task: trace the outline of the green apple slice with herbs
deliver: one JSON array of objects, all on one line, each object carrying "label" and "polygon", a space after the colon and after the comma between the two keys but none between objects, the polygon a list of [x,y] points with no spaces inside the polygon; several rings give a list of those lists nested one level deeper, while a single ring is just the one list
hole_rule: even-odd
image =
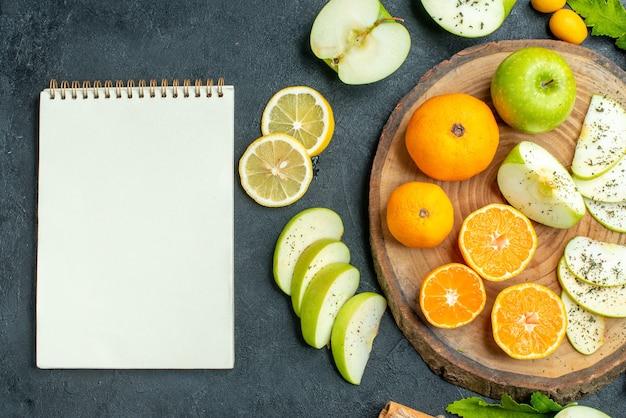
[{"label": "green apple slice with herbs", "polygon": [[354,295],[360,282],[360,273],[357,268],[347,263],[337,262],[325,266],[316,274],[309,284],[303,296],[300,312],[302,335],[307,344],[315,348],[321,348],[329,343],[334,322],[339,310],[348,299]]},{"label": "green apple slice with herbs", "polygon": [[486,2],[480,2],[469,0],[422,0],[422,5],[426,11],[436,23],[449,32],[462,37],[473,38],[486,36],[497,30],[505,20],[516,2],[516,0],[498,0]]},{"label": "green apple slice with herbs", "polygon": [[559,126],[567,119],[574,107],[576,96],[576,82],[574,74],[567,61],[558,53],[550,49],[539,47],[525,47],[511,53],[497,67],[491,82],[490,91],[494,107],[501,118],[510,126],[523,132],[535,134],[549,131]]},{"label": "green apple slice with herbs", "polygon": [[314,242],[305,249],[297,260],[292,278],[291,291],[291,297],[293,309],[297,316],[300,316],[300,310],[303,296],[312,278],[325,266],[332,263],[341,262],[350,263],[350,251],[346,244],[337,239],[329,238],[323,238]]},{"label": "green apple slice with herbs", "polygon": [[345,380],[356,385],[360,384],[373,347],[373,342],[378,333],[380,323],[387,306],[387,300],[382,296],[373,292],[364,292],[355,295],[346,302],[339,311],[333,325],[331,337],[331,348],[334,360],[338,370]]},{"label": "green apple slice with herbs", "polygon": [[568,405],[565,407],[554,416],[554,418],[611,418],[610,416],[601,411],[594,408],[582,405],[577,405]]},{"label": "green apple slice with herbs", "polygon": [[400,19],[393,18],[378,0],[330,0],[320,11],[313,23],[310,34],[310,45],[314,54],[337,72],[341,81],[347,84],[367,84],[381,80],[396,71],[406,59],[410,50],[411,40],[408,30],[400,23]]},{"label": "green apple slice with herbs", "polygon": [[598,286],[605,286],[609,287],[626,285],[626,246],[613,243],[603,242],[584,236],[579,235],[571,239],[566,245],[564,251],[564,257],[568,268],[576,278],[587,283]]},{"label": "green apple slice with herbs", "polygon": [[504,159],[497,173],[497,182],[501,192],[510,205],[524,213],[528,218],[545,225],[563,229],[572,227],[585,215],[586,210],[583,198],[578,191],[570,175],[560,162],[542,146],[530,141],[522,141],[515,146]]},{"label": "green apple slice with herbs", "polygon": [[584,198],[585,204],[590,215],[603,226],[615,232],[626,233],[626,202],[606,203],[608,202],[597,201],[586,198]]},{"label": "green apple slice with herbs", "polygon": [[[588,179],[582,179],[574,175],[573,178],[579,191],[583,196],[594,200],[613,203],[626,201],[626,156],[624,156],[610,169],[595,177]],[[626,139],[626,129],[623,134]]]},{"label": "green apple slice with herbs", "polygon": [[622,318],[626,317],[626,285],[609,287],[592,285],[577,279],[567,266],[563,256],[558,263],[557,272],[557,276],[562,288],[578,305],[595,314],[613,318]]},{"label": "green apple slice with herbs", "polygon": [[[585,116],[576,146],[571,168],[573,174],[577,177],[583,179],[590,179],[598,176],[610,170],[626,154],[626,111],[623,106],[613,99],[603,95],[595,94],[591,98],[589,107]],[[622,178],[626,175],[622,172]]]},{"label": "green apple slice with herbs", "polygon": [[590,355],[597,351],[604,343],[605,325],[605,316],[595,314],[585,309],[576,303],[566,292],[562,291],[561,298],[565,306],[567,314],[567,325],[566,334],[572,346],[580,353],[586,355]]},{"label": "green apple slice with herbs", "polygon": [[304,250],[315,241],[322,238],[332,238],[339,239],[343,236],[344,230],[343,222],[338,214],[331,209],[323,208],[309,208],[298,213],[289,220],[278,237],[273,258],[273,275],[276,283],[285,294],[290,295],[294,269],[298,259]]}]

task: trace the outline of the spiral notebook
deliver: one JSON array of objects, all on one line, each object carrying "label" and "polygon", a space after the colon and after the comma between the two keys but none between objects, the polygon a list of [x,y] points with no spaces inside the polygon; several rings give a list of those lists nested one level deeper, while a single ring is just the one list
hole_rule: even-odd
[{"label": "spiral notebook", "polygon": [[234,367],[233,236],[233,159],[234,87],[218,83],[198,81],[103,82],[54,82],[40,93],[36,333],[36,360],[38,368],[141,369],[226,369]]}]

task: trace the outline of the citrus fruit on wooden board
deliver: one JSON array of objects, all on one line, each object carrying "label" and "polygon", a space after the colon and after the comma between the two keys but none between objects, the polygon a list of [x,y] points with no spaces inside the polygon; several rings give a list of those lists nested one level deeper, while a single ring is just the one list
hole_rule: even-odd
[{"label": "citrus fruit on wooden board", "polygon": [[493,113],[486,103],[479,99],[470,95],[461,93],[451,93],[431,97],[418,107],[413,114],[406,129],[406,147],[411,157],[423,173],[436,180],[465,180],[481,172],[488,167],[495,155],[499,140],[499,128]]},{"label": "citrus fruit on wooden board", "polygon": [[486,294],[482,279],[478,274],[466,265],[458,263],[448,263],[433,270],[423,279],[420,289],[419,301],[420,307],[429,323],[440,328],[457,328],[472,322],[482,311],[486,302]]},{"label": "citrus fruit on wooden board", "polygon": [[275,133],[260,137],[251,143],[241,157],[239,164],[239,173],[242,186],[248,195],[258,203],[268,207],[277,207],[286,206],[293,203],[302,197],[307,190],[313,177],[312,161],[304,145],[293,137],[287,134]]},{"label": "citrus fruit on wooden board", "polygon": [[494,203],[485,206],[470,213],[463,221],[459,234],[459,247],[465,262],[486,280],[495,281],[501,281],[509,279],[518,275],[527,267],[535,253],[538,244],[537,237],[533,224],[526,216],[516,209],[506,204]]},{"label": "citrus fruit on wooden board", "polygon": [[545,358],[556,350],[562,342],[566,334],[567,324],[567,314],[565,306],[559,295],[547,287],[536,283],[528,282],[510,286],[502,290],[498,295],[494,303],[491,314],[493,334],[497,344],[511,357],[524,360]]},{"label": "citrus fruit on wooden board", "polygon": [[307,86],[290,86],[280,90],[270,98],[262,114],[261,129],[263,135],[279,132],[288,134],[299,140],[305,147],[310,156],[318,155],[327,147],[334,133],[334,118],[332,109],[328,101],[319,91]]},{"label": "citrus fruit on wooden board", "polygon": [[405,246],[415,248],[432,248],[441,243],[448,235],[453,227],[454,219],[454,212],[452,203],[441,187],[437,184],[426,182],[407,182],[394,190],[389,197],[387,204],[387,225],[392,235]]},{"label": "citrus fruit on wooden board", "polygon": [[[553,40],[516,40],[485,43],[462,51],[426,72],[418,84],[395,107],[382,131],[372,166],[369,191],[369,214],[372,255],[379,282],[398,326],[432,371],[455,384],[486,396],[498,399],[505,393],[521,401],[539,389],[562,404],[594,392],[609,383],[626,370],[626,319],[606,318],[605,344],[592,354],[585,357],[565,341],[551,356],[529,362],[512,358],[498,347],[491,332],[490,313],[495,299],[500,290],[510,285],[529,281],[547,286],[559,295],[561,290],[555,271],[566,244],[575,235],[584,235],[602,241],[626,244],[626,235],[611,231],[586,214],[574,227],[562,230],[533,223],[538,239],[538,247],[528,266],[517,276],[503,282],[484,281],[487,298],[485,309],[474,321],[455,330],[432,327],[425,319],[417,302],[422,278],[435,268],[450,262],[465,263],[458,245],[458,235],[463,219],[472,212],[490,203],[505,203],[496,182],[498,168],[508,153],[522,140],[532,140],[545,147],[569,169],[577,139],[592,95],[597,93],[611,96],[622,104],[626,103],[626,72],[602,55],[581,46]],[[406,127],[415,109],[429,97],[456,92],[463,92],[483,100],[490,106],[489,89],[491,79],[499,63],[514,51],[527,46],[545,47],[559,52],[569,62],[577,81],[577,96],[574,109],[569,118],[555,130],[542,134],[525,134],[508,127],[499,118],[500,142],[493,161],[484,171],[465,181],[434,181],[420,171],[407,153],[405,142]],[[409,181],[429,181],[440,185],[453,203],[455,218],[453,229],[445,240],[434,248],[416,250],[402,245],[388,231],[386,217],[386,206],[390,193],[400,185]]]}]

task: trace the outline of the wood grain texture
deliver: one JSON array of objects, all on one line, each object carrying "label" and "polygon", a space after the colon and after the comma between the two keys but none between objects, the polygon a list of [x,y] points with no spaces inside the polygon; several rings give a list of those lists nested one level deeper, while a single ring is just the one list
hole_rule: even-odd
[{"label": "wood grain texture", "polygon": [[[625,72],[605,57],[586,48],[551,40],[520,40],[483,44],[463,51],[427,72],[416,87],[403,98],[392,113],[383,130],[373,164],[370,181],[369,214],[372,253],[379,282],[389,302],[390,309],[399,327],[433,372],[453,383],[489,397],[500,398],[505,392],[520,400],[527,399],[533,391],[542,391],[561,403],[577,399],[596,391],[616,378],[626,367],[626,319],[608,319],[604,346],[591,356],[585,356],[575,351],[566,339],[556,352],[547,358],[539,360],[516,360],[509,357],[496,345],[491,334],[490,313],[496,294],[505,287],[520,282],[531,281],[546,285],[561,294],[555,270],[567,241],[577,235],[585,235],[604,241],[626,244],[626,235],[609,231],[587,215],[574,227],[564,230],[547,227],[534,222],[539,242],[538,249],[529,266],[517,277],[501,283],[485,282],[488,300],[484,311],[474,322],[459,329],[445,330],[432,327],[423,318],[417,299],[422,277],[432,269],[448,262],[463,262],[457,243],[458,232],[463,219],[472,211],[492,202],[505,202],[498,189],[496,176],[499,165],[511,149],[523,139],[541,144],[569,169],[578,135],[592,94],[603,93],[626,105]],[[489,91],[491,78],[499,63],[512,52],[525,46],[539,46],[552,49],[562,54],[574,71],[577,82],[577,97],[574,110],[564,125],[548,133],[534,135],[518,132],[498,120],[501,134],[499,148],[492,164],[483,173],[462,182],[444,182],[432,180],[419,171],[408,155],[404,143],[406,127],[413,112],[427,98],[443,93],[462,92],[476,96],[492,107]],[[416,180],[429,181],[441,185],[455,205],[455,227],[445,241],[435,249],[411,249],[403,246],[393,239],[386,226],[386,202],[391,191],[405,182]]]}]

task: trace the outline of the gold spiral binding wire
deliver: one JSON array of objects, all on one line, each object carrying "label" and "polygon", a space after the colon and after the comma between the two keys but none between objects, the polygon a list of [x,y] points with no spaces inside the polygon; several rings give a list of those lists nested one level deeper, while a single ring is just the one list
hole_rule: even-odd
[{"label": "gold spiral binding wire", "polygon": [[140,79],[137,84],[132,78],[126,82],[119,80],[107,80],[103,82],[96,80],[92,83],[87,80],[81,82],[64,80],[59,83],[56,79],[51,79],[48,90],[50,99],[54,99],[58,96],[63,100],[68,98],[75,99],[81,98],[86,99],[90,97],[90,91],[95,99],[99,99],[102,93],[105,99],[114,98],[133,98],[136,91],[138,98],[143,98],[147,95],[152,98],[159,96],[165,98],[171,93],[172,98],[178,98],[182,89],[182,97],[186,98],[191,96],[191,90],[196,98],[201,97],[204,88],[206,97],[211,98],[216,91],[218,97],[223,97],[224,78],[219,77],[215,86],[213,78],[208,78],[204,83],[202,79],[195,79],[193,86],[190,79],[184,79],[182,85],[178,79],[173,79],[170,86],[168,79],[163,78],[159,84],[156,79],[150,79],[147,83],[145,79]]}]

